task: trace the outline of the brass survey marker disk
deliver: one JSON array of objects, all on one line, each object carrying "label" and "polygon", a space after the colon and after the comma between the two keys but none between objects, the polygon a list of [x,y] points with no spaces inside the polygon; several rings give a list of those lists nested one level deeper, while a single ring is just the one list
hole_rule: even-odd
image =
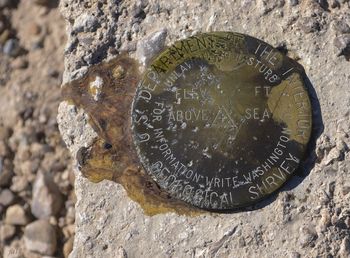
[{"label": "brass survey marker disk", "polygon": [[145,169],[163,189],[175,197],[203,209],[222,211],[249,205],[274,192],[290,177],[303,157],[311,132],[312,118],[310,101],[303,80],[303,68],[295,62],[264,42],[246,35],[227,32],[214,32],[201,34],[179,41],[162,52],[147,69],[137,89],[132,108],[132,123],[134,139],[138,155]]}]

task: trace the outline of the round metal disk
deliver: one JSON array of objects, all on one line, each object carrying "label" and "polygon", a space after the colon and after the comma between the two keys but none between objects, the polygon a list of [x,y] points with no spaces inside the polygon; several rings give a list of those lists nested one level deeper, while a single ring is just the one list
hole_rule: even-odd
[{"label": "round metal disk", "polygon": [[280,52],[264,42],[246,35],[228,32],[214,32],[201,34],[179,41],[162,52],[147,69],[138,87],[132,107],[132,120],[134,140],[139,157],[145,169],[163,189],[175,197],[203,209],[223,211],[249,205],[274,192],[290,177],[302,158],[310,137],[312,119],[310,102],[303,80],[303,68]]}]

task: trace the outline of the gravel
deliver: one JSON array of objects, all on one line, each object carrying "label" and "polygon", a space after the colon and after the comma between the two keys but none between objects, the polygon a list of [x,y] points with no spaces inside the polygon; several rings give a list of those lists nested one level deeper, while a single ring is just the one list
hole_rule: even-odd
[{"label": "gravel", "polygon": [[38,220],[29,224],[25,227],[24,234],[24,240],[26,248],[31,251],[39,253],[43,255],[52,255],[55,253],[57,245],[57,238],[55,228],[46,220]]}]

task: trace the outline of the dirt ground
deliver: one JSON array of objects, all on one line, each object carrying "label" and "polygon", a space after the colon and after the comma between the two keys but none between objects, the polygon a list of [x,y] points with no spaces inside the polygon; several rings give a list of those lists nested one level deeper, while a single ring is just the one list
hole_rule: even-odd
[{"label": "dirt ground", "polygon": [[[59,13],[57,1],[30,0],[12,1],[1,0],[0,5],[0,162],[0,257],[40,257],[47,255],[58,257],[67,256],[71,249],[74,237],[74,208],[75,198],[73,189],[74,175],[70,166],[70,157],[60,137],[56,120],[58,103],[61,97],[60,88],[64,66],[63,62],[65,39],[65,23]],[[35,246],[38,241],[43,245]]]}]

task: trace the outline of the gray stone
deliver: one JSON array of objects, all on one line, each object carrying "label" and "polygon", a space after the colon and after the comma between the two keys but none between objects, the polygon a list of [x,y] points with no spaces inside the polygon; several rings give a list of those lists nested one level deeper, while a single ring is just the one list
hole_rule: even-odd
[{"label": "gray stone", "polygon": [[295,6],[299,4],[299,1],[297,0],[290,0],[290,2],[291,6]]},{"label": "gray stone", "polygon": [[316,32],[320,30],[320,26],[319,22],[314,18],[316,17],[305,17],[300,19],[299,24],[300,28],[302,29],[304,33],[311,33]]},{"label": "gray stone", "polygon": [[166,29],[162,29],[162,30],[156,32],[152,34],[148,37],[144,39],[139,40],[137,44],[136,57],[140,62],[143,65],[147,65],[148,63],[151,59],[153,57],[161,51],[164,47],[167,34],[167,30]]},{"label": "gray stone", "polygon": [[15,196],[10,190],[6,189],[5,189],[0,192],[0,205],[6,206],[5,207],[10,205],[14,202],[15,198]]},{"label": "gray stone", "polygon": [[8,39],[5,43],[3,49],[3,53],[9,56],[14,57],[18,56],[21,50],[21,48],[18,40],[16,39]]},{"label": "gray stone", "polygon": [[300,229],[300,236],[299,241],[302,247],[311,246],[316,239],[317,237],[316,231],[315,233],[310,227],[308,227],[305,226]]},{"label": "gray stone", "polygon": [[333,43],[336,49],[336,52],[338,56],[343,55],[349,55],[350,53],[350,34],[344,34],[339,36],[338,36],[334,39]]},{"label": "gray stone", "polygon": [[11,190],[12,191],[18,193],[23,191],[27,189],[29,185],[28,179],[26,177],[22,176],[14,176],[12,180],[12,184],[10,188]]},{"label": "gray stone", "polygon": [[63,249],[63,253],[65,258],[69,258],[68,257],[71,252],[73,248],[74,238],[74,236],[70,237],[64,244]]},{"label": "gray stone", "polygon": [[50,216],[54,216],[58,214],[63,204],[62,196],[60,192],[51,175],[42,173],[38,173],[33,187],[33,197],[31,207],[31,211],[33,215],[37,218],[49,218]]},{"label": "gray stone", "polygon": [[289,256],[289,258],[300,258],[301,257],[300,253],[293,251],[295,252],[291,252]]},{"label": "gray stone", "polygon": [[23,207],[17,204],[7,208],[5,218],[5,223],[12,225],[24,225],[28,224],[29,220],[28,216],[27,216],[25,211]]},{"label": "gray stone", "polygon": [[13,171],[12,168],[13,168],[12,164],[10,160],[6,158],[1,158],[0,156],[0,187],[8,186],[10,183],[13,175]]},{"label": "gray stone", "polygon": [[0,225],[0,241],[2,241],[2,242],[7,240],[11,238],[15,234],[16,230],[15,226],[10,225],[6,225],[6,224],[4,225]]},{"label": "gray stone", "polygon": [[[22,245],[19,240],[12,240],[11,244],[4,247],[3,254],[3,258],[21,258],[25,257],[22,249]],[[38,257],[34,257],[32,258],[36,258]]]},{"label": "gray stone", "polygon": [[340,258],[346,258],[350,257],[350,240],[348,236],[346,237],[342,240],[342,242],[340,248],[339,253],[338,253]]},{"label": "gray stone", "polygon": [[350,33],[350,27],[347,23],[345,19],[341,19],[343,20],[336,20],[332,23],[333,27],[335,30],[337,32],[341,34],[345,34]]},{"label": "gray stone", "polygon": [[24,234],[24,240],[25,246],[28,250],[39,253],[43,255],[52,255],[55,253],[57,245],[57,238],[55,228],[46,220],[38,220],[31,223],[25,227]]},{"label": "gray stone", "polygon": [[0,0],[0,9],[4,8],[9,7],[13,4],[11,3],[15,0]]},{"label": "gray stone", "polygon": [[77,18],[74,22],[74,24],[72,28],[74,32],[78,33],[81,32],[92,32],[96,30],[99,25],[97,18],[91,15],[85,14],[83,14]]}]

